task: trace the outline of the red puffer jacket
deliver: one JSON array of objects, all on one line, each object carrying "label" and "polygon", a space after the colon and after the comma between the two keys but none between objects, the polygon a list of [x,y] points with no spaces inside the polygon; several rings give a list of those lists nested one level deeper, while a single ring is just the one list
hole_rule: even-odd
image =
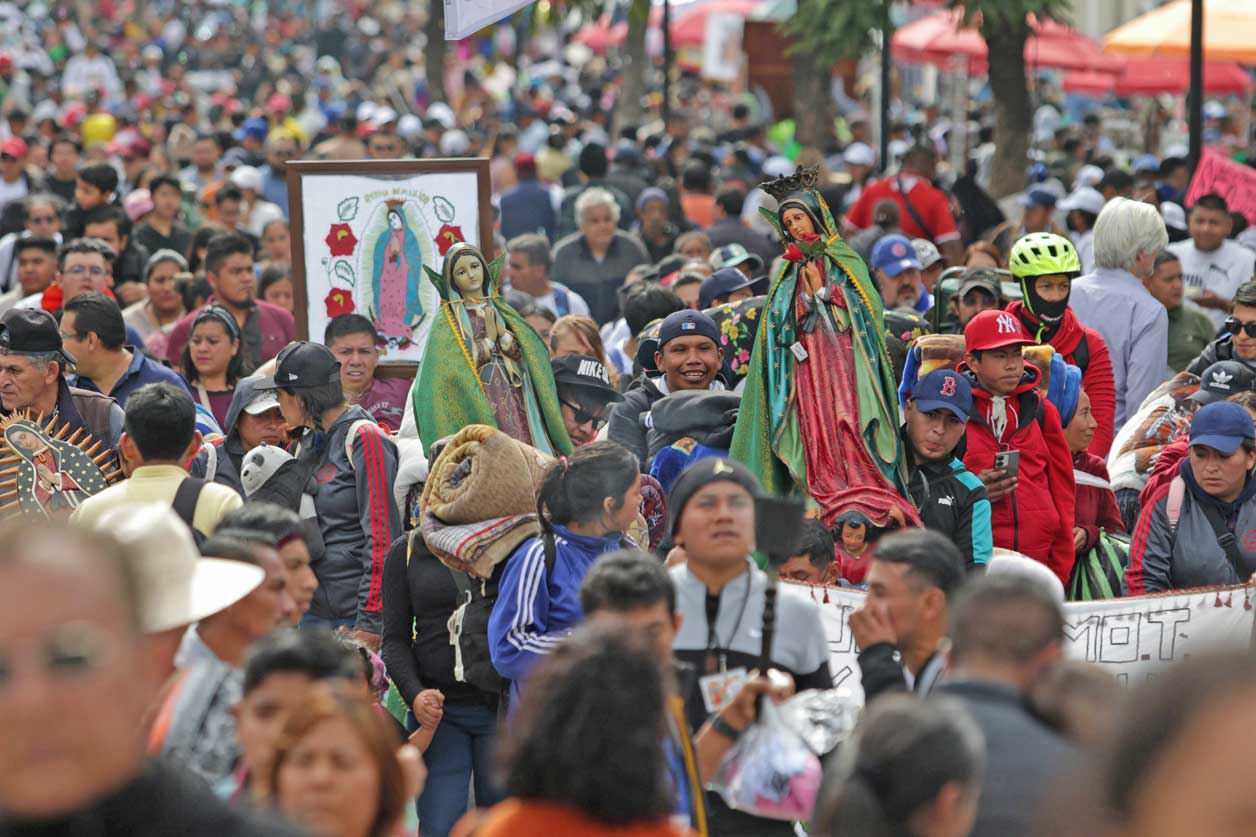
[{"label": "red puffer jacket", "polygon": [[[1113,369],[1108,347],[1099,333],[1082,325],[1071,308],[1067,308],[1059,327],[1046,341],[1070,364],[1079,366],[1078,350],[1084,336],[1086,361],[1081,385],[1090,398],[1093,416],[1099,425],[1087,451],[1106,460],[1114,438],[1115,400],[1115,385]],[[1031,335],[1036,335],[1039,323],[1032,313],[1025,309],[1022,302],[1016,300],[1005,309],[1019,317]]]},{"label": "red puffer jacket", "polygon": [[976,475],[992,467],[996,452],[1019,450],[1018,487],[1010,494],[992,504],[993,545],[1022,553],[1045,564],[1067,585],[1074,561],[1073,532],[1075,487],[1072,458],[1056,408],[1037,392],[1041,374],[1035,366],[1027,365],[1019,386],[1005,401],[1007,420],[1001,439],[996,439],[990,425],[995,398],[978,381],[974,372],[961,362],[957,371],[966,376],[972,386],[974,405],[967,428],[964,465]]}]

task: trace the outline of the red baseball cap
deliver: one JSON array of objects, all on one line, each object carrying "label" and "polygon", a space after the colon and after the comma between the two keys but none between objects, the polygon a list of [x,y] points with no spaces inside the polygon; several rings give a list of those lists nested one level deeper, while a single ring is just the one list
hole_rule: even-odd
[{"label": "red baseball cap", "polygon": [[273,112],[280,111],[286,112],[292,110],[292,102],[289,96],[281,93],[275,93],[268,99],[268,109]]},{"label": "red baseball cap", "polygon": [[983,351],[1015,345],[1034,345],[1034,341],[1027,332],[1018,317],[1008,312],[995,309],[979,312],[969,323],[964,330],[966,352]]},{"label": "red baseball cap", "polygon": [[11,137],[0,144],[0,154],[8,155],[20,159],[26,156],[28,152],[28,147],[25,141],[19,137]]}]

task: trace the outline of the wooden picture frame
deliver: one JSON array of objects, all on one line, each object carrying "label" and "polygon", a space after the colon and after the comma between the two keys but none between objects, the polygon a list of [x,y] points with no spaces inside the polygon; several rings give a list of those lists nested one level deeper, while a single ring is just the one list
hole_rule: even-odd
[{"label": "wooden picture frame", "polygon": [[493,259],[493,223],[489,161],[486,157],[425,160],[291,161],[287,168],[290,222],[293,241],[292,279],[297,339],[321,341],[326,323],[334,314],[352,312],[366,315],[381,333],[381,372],[413,376],[434,317],[439,313],[439,295],[422,268],[440,271],[445,250],[459,239],[477,243],[488,259]]}]

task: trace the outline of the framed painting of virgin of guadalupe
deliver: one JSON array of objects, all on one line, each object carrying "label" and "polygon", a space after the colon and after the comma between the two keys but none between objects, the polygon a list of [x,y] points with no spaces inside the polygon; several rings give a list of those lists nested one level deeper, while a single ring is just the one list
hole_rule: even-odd
[{"label": "framed painting of virgin of guadalupe", "polygon": [[338,315],[355,312],[370,320],[378,333],[381,365],[396,367],[396,374],[412,374],[421,357],[442,298],[424,268],[439,273],[445,255],[456,243],[467,242],[491,254],[492,232],[488,159],[444,159],[432,160],[292,161],[287,170],[293,257],[292,278],[297,338],[321,342],[327,324]]}]

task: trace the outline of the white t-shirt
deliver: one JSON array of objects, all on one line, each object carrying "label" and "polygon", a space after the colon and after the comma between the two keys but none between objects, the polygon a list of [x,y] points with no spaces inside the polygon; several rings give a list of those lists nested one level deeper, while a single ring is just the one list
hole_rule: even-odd
[{"label": "white t-shirt", "polygon": [[28,188],[27,183],[24,177],[19,176],[18,179],[11,183],[6,182],[0,179],[0,209],[2,209],[10,203],[16,201],[24,199],[28,193]]},{"label": "white t-shirt", "polygon": [[[1231,300],[1240,285],[1251,280],[1256,272],[1256,254],[1232,240],[1225,240],[1219,248],[1210,252],[1200,251],[1190,239],[1168,246],[1169,251],[1180,257],[1185,287],[1209,290],[1226,300]],[[1228,315],[1223,311],[1206,308],[1205,310],[1216,326],[1221,327]]]}]

